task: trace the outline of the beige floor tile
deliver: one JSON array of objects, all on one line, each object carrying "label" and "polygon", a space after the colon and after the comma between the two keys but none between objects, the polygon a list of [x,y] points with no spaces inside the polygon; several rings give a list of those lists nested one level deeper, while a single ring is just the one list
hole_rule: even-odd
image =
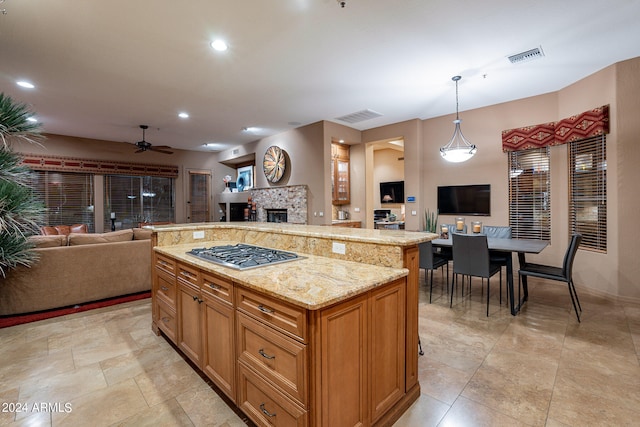
[{"label": "beige floor tile", "polygon": [[11,388],[0,390],[0,425],[6,425],[15,420],[16,416],[22,408],[22,406],[16,406],[20,403],[19,396],[19,388]]},{"label": "beige floor tile", "polygon": [[209,387],[206,383],[202,382],[201,384],[186,391],[180,394],[175,398],[193,423],[197,427],[204,426],[227,427],[242,427],[247,426],[242,420],[224,401],[220,396]]},{"label": "beige floor tile", "polygon": [[64,404],[69,402],[78,397],[107,387],[107,383],[105,380],[102,370],[98,364],[94,364],[60,374],[39,378],[37,382],[31,382],[20,387],[20,394],[19,398],[21,402],[34,402],[59,403]]},{"label": "beige floor tile", "polygon": [[426,395],[422,394],[418,399],[398,420],[394,425],[396,427],[408,427],[417,426],[424,427],[437,426],[449,409],[450,406],[430,397]]},{"label": "beige floor tile", "polygon": [[491,353],[466,386],[461,395],[469,399],[533,426],[539,426],[544,425],[558,367],[558,362],[544,357],[531,358],[528,354],[511,351],[496,351]]},{"label": "beige floor tile", "polygon": [[171,399],[193,388],[201,385],[203,381],[195,371],[183,360],[179,360],[168,365],[157,367],[135,376],[135,380],[143,394],[149,406]]},{"label": "beige floor tile", "polygon": [[474,372],[469,370],[465,371],[454,368],[446,364],[427,356],[423,356],[419,358],[419,370],[418,372],[421,389],[421,393],[446,404],[451,405],[457,398],[472,377]]},{"label": "beige floor tile", "polygon": [[41,355],[32,356],[25,353],[25,358],[9,359],[0,359],[0,388],[22,387],[29,382],[37,382],[41,378],[46,378],[58,374],[72,371],[75,367],[72,355],[71,350],[66,350],[40,356]]},{"label": "beige floor tile", "polygon": [[100,364],[108,385],[112,385],[129,378],[133,378],[137,375],[157,369],[161,369],[163,367],[182,360],[181,356],[169,346],[164,349],[149,347],[140,349],[101,361]]},{"label": "beige floor tile", "polygon": [[86,394],[71,401],[71,410],[67,412],[56,412],[52,413],[53,424],[63,426],[88,426],[95,427],[108,426],[126,419],[147,409],[148,406],[139,388],[133,378],[112,386]]},{"label": "beige floor tile", "polygon": [[94,345],[88,346],[75,347],[72,349],[74,362],[77,367],[96,363],[137,350],[138,346],[129,335],[117,338],[109,338],[97,340]]},{"label": "beige floor tile", "polygon": [[439,425],[445,427],[454,426],[467,427],[465,426],[482,427],[523,427],[528,426],[517,419],[503,414],[493,409],[472,401],[461,396],[452,406],[444,417]]},{"label": "beige floor tile", "polygon": [[128,418],[126,420],[120,421],[112,425],[114,427],[188,427],[194,426],[190,419],[175,399],[159,403]]},{"label": "beige floor tile", "polygon": [[421,339],[423,350],[425,354],[424,356],[430,360],[436,361],[461,371],[471,373],[475,372],[482,363],[488,352],[486,348],[482,347],[471,347],[463,340],[459,340],[455,337],[446,334],[435,337],[427,337]]},{"label": "beige floor tile", "polygon": [[493,349],[495,351],[513,350],[522,353],[526,353],[541,354],[548,358],[559,359],[561,355],[564,341],[564,334],[554,331],[555,327],[546,328],[540,325],[534,328],[513,322],[505,331],[498,341]]}]

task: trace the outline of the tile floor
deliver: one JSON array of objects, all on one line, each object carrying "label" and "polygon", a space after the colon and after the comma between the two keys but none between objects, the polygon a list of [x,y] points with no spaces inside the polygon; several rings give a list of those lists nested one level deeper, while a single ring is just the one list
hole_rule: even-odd
[{"label": "tile floor", "polygon": [[[494,279],[489,319],[485,315],[485,303],[480,294],[479,279],[474,281],[471,298],[456,296],[451,310],[440,276],[436,273],[433,304],[428,304],[428,290],[422,281],[420,307],[420,335],[425,354],[419,358],[421,396],[395,426],[640,426],[640,305],[615,303],[581,293],[583,323],[577,324],[566,289],[556,284],[532,281],[529,301],[518,316],[512,317],[505,305],[499,306]],[[163,338],[155,336],[150,329],[150,299],[0,330],[0,425],[25,426],[243,426],[248,423],[232,410]],[[15,403],[28,405],[16,409]]]}]

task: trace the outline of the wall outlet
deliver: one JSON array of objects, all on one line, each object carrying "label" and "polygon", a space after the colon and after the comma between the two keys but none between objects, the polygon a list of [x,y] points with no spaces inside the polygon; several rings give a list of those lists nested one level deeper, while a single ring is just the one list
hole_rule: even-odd
[{"label": "wall outlet", "polygon": [[319,213],[319,217],[323,217],[324,215],[323,211],[320,211]]},{"label": "wall outlet", "polygon": [[193,239],[204,239],[205,237],[205,232],[202,230],[198,231],[194,231],[193,234]]},{"label": "wall outlet", "polygon": [[354,208],[354,212],[358,213],[359,211],[360,213],[360,209],[361,208],[358,207]]},{"label": "wall outlet", "polygon": [[413,210],[412,209],[411,214],[412,216],[416,216],[417,215],[417,211]]},{"label": "wall outlet", "polygon": [[335,253],[344,255],[346,252],[346,245],[343,243],[332,242],[332,252]]}]

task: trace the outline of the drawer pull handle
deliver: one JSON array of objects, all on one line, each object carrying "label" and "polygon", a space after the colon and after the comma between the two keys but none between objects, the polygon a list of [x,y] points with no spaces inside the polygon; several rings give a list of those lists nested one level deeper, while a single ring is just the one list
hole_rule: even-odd
[{"label": "drawer pull handle", "polygon": [[168,323],[170,321],[169,317],[164,317],[161,319],[164,323]]},{"label": "drawer pull handle", "polygon": [[186,271],[181,271],[180,274],[188,278],[193,278],[196,276]]},{"label": "drawer pull handle", "polygon": [[209,283],[209,287],[214,290],[219,290],[222,288],[218,285],[213,283]]},{"label": "drawer pull handle", "polygon": [[164,286],[161,286],[161,290],[167,292],[169,290],[168,287]]},{"label": "drawer pull handle", "polygon": [[275,417],[276,415],[276,413],[271,413],[265,409],[265,403],[261,403],[260,406],[260,408],[263,413],[264,414],[269,417]]},{"label": "drawer pull handle", "polygon": [[197,301],[198,300],[198,296],[193,295],[195,296],[192,297],[194,301]]},{"label": "drawer pull handle", "polygon": [[163,265],[161,266],[165,266],[169,265],[169,263],[165,261],[161,260],[158,260],[158,264]]},{"label": "drawer pull handle", "polygon": [[258,308],[261,311],[268,314],[272,314],[276,312],[275,311],[266,307],[265,307],[262,305],[258,305],[257,309]]},{"label": "drawer pull handle", "polygon": [[273,356],[269,355],[263,351],[265,350],[263,349],[259,349],[258,353],[263,357],[267,359],[275,359],[276,356],[275,355]]}]

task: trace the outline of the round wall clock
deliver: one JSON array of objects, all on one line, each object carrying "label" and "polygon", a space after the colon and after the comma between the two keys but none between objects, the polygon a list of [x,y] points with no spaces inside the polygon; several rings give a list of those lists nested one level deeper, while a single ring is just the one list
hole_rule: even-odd
[{"label": "round wall clock", "polygon": [[266,177],[269,182],[274,183],[278,182],[284,174],[286,166],[286,156],[284,150],[276,146],[270,146],[266,151],[263,161],[263,169]]}]

